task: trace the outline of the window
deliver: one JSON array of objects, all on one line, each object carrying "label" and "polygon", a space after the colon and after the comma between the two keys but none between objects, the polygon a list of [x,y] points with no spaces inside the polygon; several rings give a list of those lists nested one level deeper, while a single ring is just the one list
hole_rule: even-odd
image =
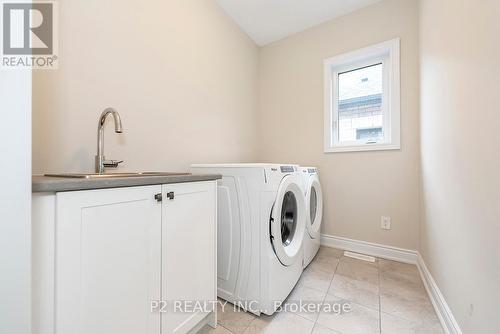
[{"label": "window", "polygon": [[399,61],[399,38],[384,43],[338,56],[325,60],[325,152],[339,152],[400,149],[400,112]]}]

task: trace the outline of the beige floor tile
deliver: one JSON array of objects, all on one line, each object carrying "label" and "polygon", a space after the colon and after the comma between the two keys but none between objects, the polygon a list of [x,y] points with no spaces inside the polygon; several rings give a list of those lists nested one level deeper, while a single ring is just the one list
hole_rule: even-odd
[{"label": "beige floor tile", "polygon": [[[286,309],[272,316],[263,315],[259,317],[236,309],[228,302],[223,309],[219,304],[218,329],[205,327],[198,333],[205,334],[311,334],[444,334],[428,296],[416,266],[380,259],[373,263],[363,261],[342,256],[342,251],[322,247],[315,258],[304,272],[297,285],[285,302]],[[340,314],[336,312],[327,312],[326,307],[335,303],[339,305],[343,303],[351,307],[351,311]],[[320,312],[309,312],[299,309],[300,304],[322,308]]]},{"label": "beige floor tile", "polygon": [[381,278],[394,281],[403,283],[408,286],[412,286],[416,287],[423,288],[423,284],[420,275],[419,271],[415,265],[400,263],[393,261],[384,260],[380,260],[379,265],[380,270]]},{"label": "beige floor tile", "polygon": [[243,334],[311,334],[314,324],[314,322],[292,313],[285,312],[281,312],[271,316],[267,316],[263,315],[255,319],[246,330]]},{"label": "beige floor tile", "polygon": [[334,270],[323,270],[320,266],[312,264],[305,269],[298,283],[299,286],[305,286],[326,293],[330,285],[332,279],[334,275]]},{"label": "beige floor tile", "polygon": [[340,274],[335,274],[329,289],[328,294],[336,296],[340,298],[347,299],[355,303],[378,310],[379,308],[379,288],[377,284],[369,283],[371,282],[357,280]]},{"label": "beige floor tile", "polygon": [[316,324],[313,329],[313,330],[312,334],[343,334],[341,333],[323,326],[318,324]]},{"label": "beige floor tile", "polygon": [[329,247],[321,246],[318,252],[318,256],[323,256],[323,255],[336,258],[339,259],[343,256],[344,251],[339,249]]},{"label": "beige floor tile", "polygon": [[335,269],[337,265],[340,258],[342,257],[343,251],[337,249],[324,247],[321,247],[315,257],[311,263],[322,263],[326,265],[329,265],[329,267]]},{"label": "beige floor tile", "polygon": [[[402,316],[407,313],[410,314],[403,317],[413,321],[419,313],[424,312],[428,308],[432,308],[427,293],[423,284],[419,277],[412,276],[411,271],[411,267],[407,267],[405,274],[398,273],[397,267],[404,268],[404,266],[399,266],[396,264],[391,264],[391,270],[384,269],[380,276],[380,289],[382,309],[385,312]],[[399,312],[398,314],[393,312]]]},{"label": "beige floor tile", "polygon": [[405,294],[400,291],[381,291],[380,300],[380,305],[381,311],[413,322],[431,324],[435,324],[438,320],[433,307],[427,296],[421,296]]},{"label": "beige floor tile", "polygon": [[364,265],[375,268],[378,270],[378,265],[379,259],[377,258],[375,258],[375,262],[371,262],[358,259],[346,256],[344,256],[340,258],[340,260],[341,262]]},{"label": "beige floor tile", "polygon": [[380,275],[380,290],[381,294],[388,293],[396,293],[403,296],[407,298],[427,298],[427,294],[423,282],[419,279],[410,279],[407,277],[395,275],[390,275],[386,272]]},{"label": "beige floor tile", "polygon": [[328,328],[339,332],[343,334],[379,334],[379,312],[370,308],[328,295],[326,298],[325,303],[329,303],[346,304],[350,306],[350,311],[346,312],[328,312],[324,310],[321,312],[318,318],[317,323]]},{"label": "beige floor tile", "polygon": [[197,334],[233,334],[232,332],[220,325],[218,325],[215,329],[207,325],[197,332]]},{"label": "beige floor tile", "polygon": [[242,334],[245,330],[256,317],[252,314],[244,311],[240,309],[234,307],[234,305],[228,302],[228,303],[224,305],[225,301],[218,302],[218,309],[217,320],[218,324],[224,327],[232,332],[236,334]]},{"label": "beige floor tile", "polygon": [[379,265],[381,270],[380,281],[380,299],[381,311],[405,320],[412,324],[428,328],[435,328],[437,323],[437,330],[441,329],[437,316],[426,291],[417,269],[416,266],[391,261],[381,260]]},{"label": "beige floor tile", "polygon": [[[319,314],[319,310],[324,299],[326,295],[326,292],[322,292],[318,290],[313,289],[306,286],[297,286],[292,292],[285,302],[283,306],[283,310],[294,313],[312,321],[316,321]],[[300,306],[304,306],[301,309]]]},{"label": "beige floor tile", "polygon": [[382,334],[443,334],[443,330],[439,322],[432,324],[427,324],[419,322],[413,322],[391,315],[385,313],[381,313],[381,324]]},{"label": "beige floor tile", "polygon": [[403,263],[384,259],[379,259],[379,268],[381,273],[386,272],[398,273],[401,275],[413,277],[420,277],[418,269],[416,265]]},{"label": "beige floor tile", "polygon": [[328,255],[322,255],[318,254],[311,262],[307,267],[308,268],[315,267],[313,268],[321,269],[326,271],[333,272],[335,271],[339,262],[339,259]]},{"label": "beige floor tile", "polygon": [[319,270],[325,271],[333,274],[335,271],[339,262],[339,260],[335,258],[315,258],[307,267],[306,269]]},{"label": "beige floor tile", "polygon": [[378,286],[379,282],[379,273],[378,266],[371,263],[359,260],[343,257],[340,261],[337,267],[336,273],[347,277],[361,281],[367,282]]}]

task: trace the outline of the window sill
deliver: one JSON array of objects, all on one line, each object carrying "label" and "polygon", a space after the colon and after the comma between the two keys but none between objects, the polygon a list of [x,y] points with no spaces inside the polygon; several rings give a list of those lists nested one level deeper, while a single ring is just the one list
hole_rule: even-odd
[{"label": "window sill", "polygon": [[349,145],[330,147],[325,147],[324,153],[333,153],[352,152],[371,151],[394,150],[398,150],[401,148],[399,144],[392,144],[382,143],[380,144],[373,144],[353,145]]}]

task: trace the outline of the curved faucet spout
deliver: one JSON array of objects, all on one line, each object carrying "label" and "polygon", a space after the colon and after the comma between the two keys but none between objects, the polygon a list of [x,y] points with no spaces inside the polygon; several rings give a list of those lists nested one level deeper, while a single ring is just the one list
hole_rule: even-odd
[{"label": "curved faucet spout", "polygon": [[115,130],[116,133],[122,133],[123,131],[121,120],[119,113],[113,108],[106,108],[101,114],[98,124],[98,132],[97,149],[97,153],[95,161],[95,169],[96,173],[100,173],[100,174],[104,173],[104,164],[105,160],[104,153],[104,127],[106,120],[109,115],[113,115],[112,116],[114,120]]},{"label": "curved faucet spout", "polygon": [[104,128],[104,125],[107,118],[110,114],[113,116],[115,127],[115,132],[118,133],[123,133],[121,119],[119,113],[113,108],[106,108],[101,114],[99,121],[98,128],[100,130]]}]

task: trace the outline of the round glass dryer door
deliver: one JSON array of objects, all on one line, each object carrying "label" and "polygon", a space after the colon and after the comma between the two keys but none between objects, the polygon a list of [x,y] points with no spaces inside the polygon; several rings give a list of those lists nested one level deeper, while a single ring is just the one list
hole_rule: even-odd
[{"label": "round glass dryer door", "polygon": [[320,234],[322,215],[323,208],[322,207],[322,192],[319,180],[316,176],[311,176],[309,182],[307,189],[306,198],[307,211],[306,220],[307,231],[311,238],[319,238]]},{"label": "round glass dryer door", "polygon": [[287,191],[284,196],[282,205],[281,216],[281,241],[285,247],[291,244],[297,228],[297,201],[295,196],[292,191]]},{"label": "round glass dryer door", "polygon": [[283,178],[278,191],[277,197],[273,207],[270,224],[271,239],[274,251],[280,262],[284,265],[289,266],[299,259],[305,228],[305,207],[304,196],[299,185],[300,180],[295,175],[288,175]]}]

